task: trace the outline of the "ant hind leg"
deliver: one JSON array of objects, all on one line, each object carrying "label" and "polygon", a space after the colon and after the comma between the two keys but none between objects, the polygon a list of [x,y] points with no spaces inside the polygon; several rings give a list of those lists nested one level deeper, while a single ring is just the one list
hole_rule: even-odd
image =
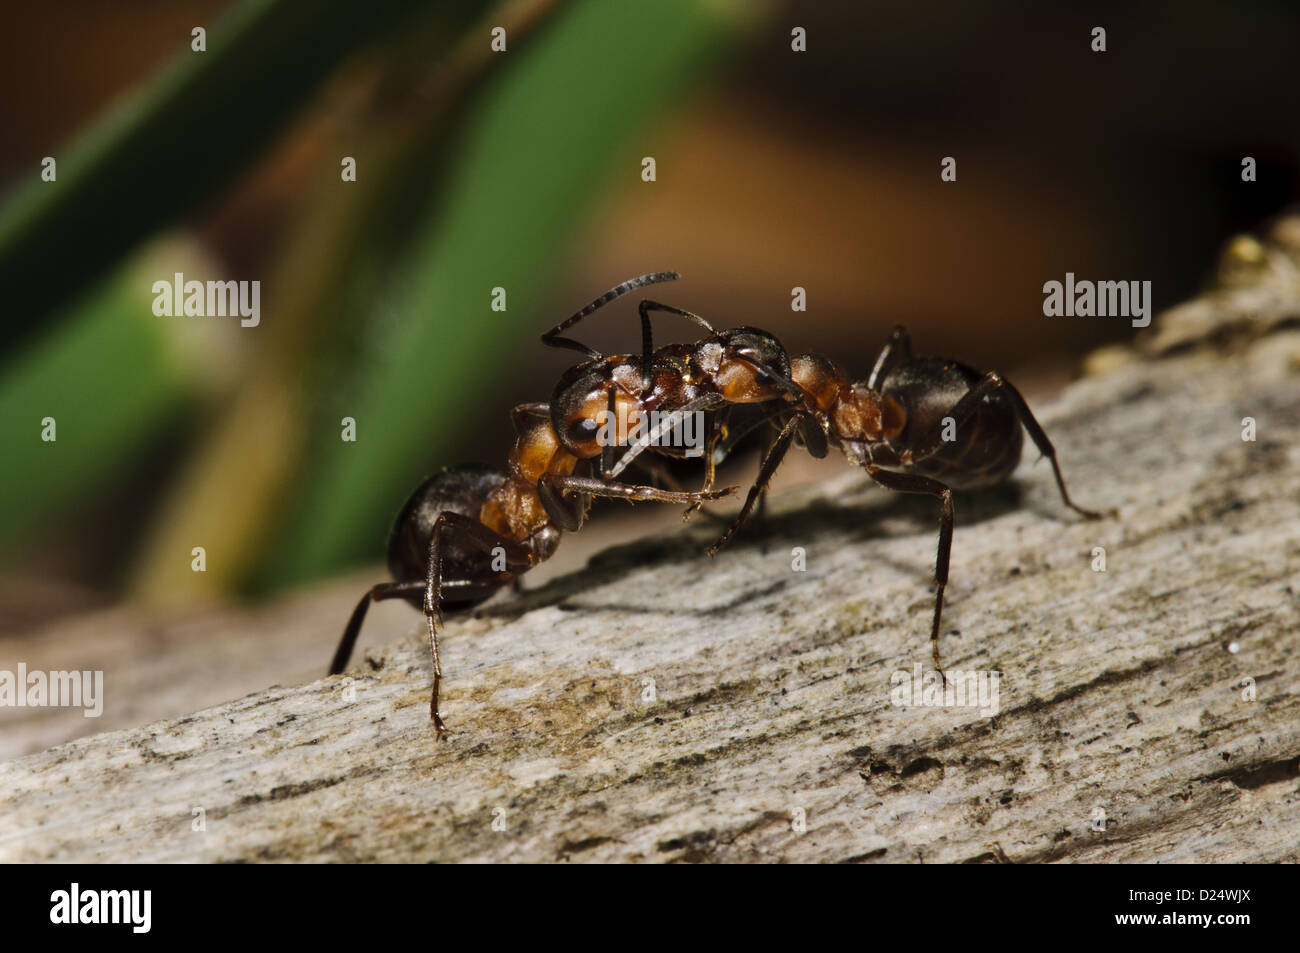
[{"label": "ant hind leg", "polygon": [[426,579],[418,585],[425,591],[424,608],[428,626],[429,642],[433,665],[433,685],[431,694],[430,711],[438,739],[442,740],[449,734],[438,710],[442,674],[438,631],[443,623],[441,607],[443,587],[454,583],[443,580],[443,560],[444,538],[453,530],[486,554],[500,546],[506,555],[507,567],[506,574],[513,577],[536,563],[536,556],[519,542],[500,535],[475,519],[452,511],[444,510],[435,521],[430,541],[428,566]]},{"label": "ant hind leg", "polygon": [[881,350],[866,383],[868,388],[878,391],[882,382],[899,366],[910,361],[913,357],[909,334],[902,325],[896,325]]},{"label": "ant hind leg", "polygon": [[361,628],[371,603],[396,598],[403,598],[424,589],[424,581],[408,581],[406,582],[382,583],[374,586],[363,596],[350,617],[329,668],[329,675],[339,674],[345,670],[351,657]]},{"label": "ant hind leg", "polygon": [[[1018,420],[1042,455],[1049,460],[1063,503],[1069,508],[1090,520],[1116,515],[1116,510],[1111,510],[1101,513],[1086,509],[1074,503],[1070,497],[1058,461],[1054,447],[1017,388],[996,372],[989,372],[956,403],[947,416],[954,421],[956,427],[960,427],[973,415],[985,398],[996,391],[1002,392],[1010,399]],[[919,443],[911,455],[912,462],[923,460],[943,446],[942,423],[938,423]]]}]

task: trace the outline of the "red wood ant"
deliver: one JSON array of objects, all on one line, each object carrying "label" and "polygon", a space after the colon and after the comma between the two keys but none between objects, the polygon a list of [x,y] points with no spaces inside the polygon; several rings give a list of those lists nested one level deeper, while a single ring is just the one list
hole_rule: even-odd
[{"label": "red wood ant", "polygon": [[[601,438],[604,426],[615,422],[621,434],[635,430],[637,420],[662,411],[676,419],[737,404],[757,404],[797,396],[784,348],[768,333],[746,327],[717,333],[699,316],[655,302],[641,302],[644,354],[607,356],[559,334],[613,299],[637,288],[679,277],[670,272],[642,276],[612,288],[542,337],[546,345],[583,351],[590,359],[563,374],[550,402],[519,405],[511,412],[517,438],[505,470],[479,465],[451,467],[422,482],[399,513],[388,541],[388,565],[394,581],[373,586],[351,615],[329,670],[332,675],[345,669],[370,603],[399,597],[424,610],[434,671],[430,711],[439,738],[447,733],[437,707],[442,674],[438,639],[443,611],[467,608],[482,601],[555,553],[562,532],[580,529],[593,497],[698,504],[723,498],[738,488],[712,489],[712,453],[708,467],[709,487],[698,491],[675,490],[617,481],[616,444]],[[693,346],[671,345],[652,351],[649,311],[667,311],[696,320],[711,334]],[[679,455],[681,448],[662,446],[661,452]],[[588,475],[597,460],[598,475]]]},{"label": "red wood ant", "polygon": [[745,522],[764,493],[796,433],[806,439],[808,419],[815,421],[829,442],[839,446],[850,463],[863,467],[874,482],[891,491],[935,495],[942,506],[935,574],[936,591],[931,634],[933,662],[943,673],[938,642],[945,589],[947,584],[954,520],[952,491],[987,488],[1006,481],[1021,460],[1023,426],[1042,455],[1049,459],[1063,504],[1090,520],[1106,515],[1080,507],[1071,500],[1052,443],[1018,390],[997,372],[982,373],[962,363],[940,358],[914,356],[906,329],[896,326],[880,353],[867,380],[855,382],[843,368],[818,354],[802,354],[791,359],[791,378],[803,398],[772,412],[771,419],[782,423],[760,465],[758,476],[738,516],[708,551],[713,556]]},{"label": "red wood ant", "polygon": [[[388,561],[395,582],[378,584],[366,593],[349,619],[329,673],[345,669],[370,602],[402,597],[426,612],[434,672],[430,714],[440,739],[447,732],[437,709],[441,675],[438,635],[443,611],[474,606],[554,553],[562,532],[579,529],[593,497],[690,503],[686,516],[703,503],[727,496],[737,488],[713,489],[714,465],[739,436],[726,430],[727,412],[735,405],[760,405],[758,421],[776,424],[779,431],[764,453],[758,476],[738,516],[708,551],[713,556],[751,516],[796,435],[814,456],[824,456],[832,443],[887,490],[934,495],[941,501],[941,522],[935,571],[936,593],[931,635],[933,662],[942,673],[938,639],[953,531],[952,490],[982,488],[1006,481],[1020,460],[1024,429],[1051,464],[1064,504],[1090,519],[1101,516],[1071,502],[1051,443],[1016,388],[996,373],[983,374],[955,361],[913,356],[906,330],[896,326],[866,381],[856,382],[834,362],[810,353],[790,359],[781,343],[766,331],[745,327],[719,332],[696,314],[652,301],[641,301],[642,354],[608,357],[561,334],[600,307],[637,288],[679,277],[669,272],[640,276],[611,289],[541,337],[546,345],[583,351],[590,359],[563,374],[549,404],[522,404],[512,412],[517,438],[506,471],[480,465],[452,467],[423,482],[403,508],[389,538]],[[645,449],[681,456],[680,448],[654,445],[652,433],[629,445],[601,439],[603,422],[618,421],[626,433],[633,418],[657,411],[677,420],[690,413],[709,414],[705,485],[701,490],[662,489],[614,479]],[[652,348],[651,311],[674,313],[699,323],[710,335],[694,344]],[[598,460],[599,476],[585,475]]]}]

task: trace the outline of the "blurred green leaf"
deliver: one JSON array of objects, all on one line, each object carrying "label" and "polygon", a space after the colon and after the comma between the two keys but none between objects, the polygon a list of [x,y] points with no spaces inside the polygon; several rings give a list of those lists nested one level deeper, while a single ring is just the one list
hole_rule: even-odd
[{"label": "blurred green leaf", "polygon": [[373,0],[361,5],[348,0],[246,0],[207,30],[207,52],[192,52],[189,35],[177,37],[178,59],[140,93],[130,98],[72,146],[57,153],[58,177],[53,184],[39,181],[39,167],[33,167],[30,182],[0,209],[0,286],[9,316],[0,326],[0,354],[42,327],[41,322],[90,285],[139,240],[192,211],[198,203],[246,169],[287,126],[287,121],[343,59],[407,23],[415,10],[444,14],[452,31],[489,5],[481,0],[447,0],[433,5],[413,0]]},{"label": "blurred green leaf", "polygon": [[[4,467],[0,467],[0,547],[10,547],[66,510],[74,511],[110,488],[166,425],[179,419],[191,409],[189,371],[169,327],[152,314],[149,286],[130,268],[71,310],[70,320],[12,362],[0,377],[0,431],[6,435]],[[42,440],[43,419],[54,418],[56,441]]]},{"label": "blurred green leaf", "polygon": [[[616,171],[630,181],[639,180],[639,155],[628,153],[629,140],[708,65],[721,65],[736,32],[730,5],[683,0],[634,3],[593,0],[568,9],[529,49],[517,55],[473,108],[463,147],[454,158],[437,215],[420,230],[394,285],[367,313],[354,315],[378,341],[355,357],[359,368],[350,399],[332,402],[357,419],[357,443],[338,441],[337,419],[321,421],[314,463],[306,470],[282,547],[259,577],[264,584],[303,580],[379,554],[389,521],[425,470],[429,447],[444,444],[464,426],[462,408],[491,392],[486,372],[501,348],[541,354],[536,306],[590,203]],[[491,288],[506,287],[510,309],[503,314],[489,309]],[[646,262],[645,271],[668,268],[672,263]]]}]

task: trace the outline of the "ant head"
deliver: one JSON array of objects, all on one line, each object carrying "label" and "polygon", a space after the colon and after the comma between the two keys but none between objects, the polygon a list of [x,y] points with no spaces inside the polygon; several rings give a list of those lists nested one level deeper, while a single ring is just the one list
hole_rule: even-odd
[{"label": "ant head", "polygon": [[574,366],[562,376],[555,389],[550,404],[551,422],[557,436],[566,450],[581,459],[590,459],[599,455],[601,451],[600,435],[608,417],[610,389],[615,386],[611,374],[611,359],[606,358]]},{"label": "ant head", "polygon": [[724,399],[730,403],[758,403],[785,396],[797,397],[798,393],[791,380],[789,358],[782,344],[770,333],[755,328],[743,327],[721,332],[699,346],[691,360],[703,374],[712,378]]}]

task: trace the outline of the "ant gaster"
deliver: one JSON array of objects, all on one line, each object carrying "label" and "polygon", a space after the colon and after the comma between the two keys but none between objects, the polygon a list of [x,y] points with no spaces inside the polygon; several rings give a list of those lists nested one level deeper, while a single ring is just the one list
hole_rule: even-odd
[{"label": "ant gaster", "polygon": [[[559,334],[612,300],[639,287],[679,277],[673,272],[645,275],[612,288],[542,337],[548,346],[581,350],[590,359],[564,373],[549,403],[520,404],[511,413],[517,437],[505,470],[477,464],[451,467],[423,481],[400,511],[388,540],[388,565],[394,581],[375,585],[363,597],[349,619],[330,668],[330,675],[345,670],[370,603],[400,597],[425,611],[433,668],[430,712],[439,739],[447,733],[438,709],[442,673],[438,643],[443,611],[472,607],[555,553],[562,532],[579,529],[593,497],[699,504],[729,496],[737,487],[712,489],[712,439],[706,489],[690,492],[629,483],[614,479],[627,463],[615,464],[618,447],[600,439],[603,424],[620,421],[626,434],[635,417],[659,411],[677,415],[796,398],[786,351],[771,334],[747,327],[717,333],[699,316],[655,302],[642,301],[643,354],[607,356]],[[671,345],[651,351],[650,310],[678,314],[700,323],[711,335],[694,345]],[[588,475],[598,458],[599,475]]]}]

